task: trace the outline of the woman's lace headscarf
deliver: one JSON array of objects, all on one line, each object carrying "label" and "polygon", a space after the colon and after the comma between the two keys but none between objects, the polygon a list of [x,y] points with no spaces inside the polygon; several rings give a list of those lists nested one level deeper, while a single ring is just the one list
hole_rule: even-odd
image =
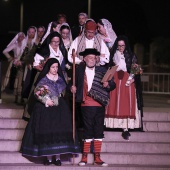
[{"label": "woman's lace headscarf", "polygon": [[[68,26],[70,31],[69,32],[69,39],[71,44],[73,40],[72,35],[71,29],[68,23],[63,23],[62,25],[61,23],[60,29],[62,29],[61,28],[63,25]],[[61,30],[60,30],[60,34],[61,34]]]},{"label": "woman's lace headscarf", "polygon": [[101,19],[102,22],[106,31],[106,33],[109,38],[111,42],[109,43],[109,47],[110,49],[113,45],[117,37],[117,36],[112,27],[112,24],[106,19]]},{"label": "woman's lace headscarf", "polygon": [[51,32],[54,32],[53,28],[57,28],[57,32],[60,33],[60,31],[59,31],[61,26],[62,25],[57,22],[57,21],[53,21],[48,24],[48,28],[46,32],[41,41],[41,45],[47,37]]},{"label": "woman's lace headscarf", "polygon": [[34,26],[30,26],[27,31],[27,35],[23,42],[25,46],[27,46],[28,38],[28,33],[30,28],[33,28],[35,30],[35,34],[33,39],[32,39],[30,48],[32,48],[32,47],[35,42],[37,38],[37,28]]},{"label": "woman's lace headscarf", "polygon": [[45,34],[42,38],[41,43],[42,44],[46,38],[50,33],[52,23],[51,21],[48,25],[48,28]]},{"label": "woman's lace headscarf", "polygon": [[15,57],[21,56],[24,49],[26,45],[24,42],[24,38],[23,41],[22,39],[21,46],[18,45],[18,40],[19,36],[23,35],[25,38],[25,33],[24,32],[20,32],[16,34],[16,35],[7,46],[8,47],[12,45],[12,44],[16,44],[16,54],[17,56]]},{"label": "woman's lace headscarf", "polygon": [[23,34],[24,36],[26,35],[22,32],[17,33],[16,35],[7,46],[8,47],[11,45],[16,43],[18,39],[19,36]]}]

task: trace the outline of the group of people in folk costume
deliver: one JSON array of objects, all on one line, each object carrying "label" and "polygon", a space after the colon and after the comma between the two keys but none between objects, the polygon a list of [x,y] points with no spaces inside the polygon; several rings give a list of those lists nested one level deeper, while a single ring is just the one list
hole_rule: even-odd
[{"label": "group of people in folk costume", "polygon": [[[130,48],[128,38],[124,35],[117,36],[112,27],[112,25],[108,20],[103,18],[95,22],[92,18],[88,18],[87,14],[82,12],[78,16],[79,25],[70,27],[67,21],[66,15],[62,14],[59,15],[57,21],[50,22],[47,29],[42,26],[37,27],[33,26],[29,27],[26,35],[22,32],[18,33],[3,52],[10,63],[1,90],[4,91],[7,86],[14,84],[15,103],[23,103],[23,98],[27,99],[24,109],[23,119],[28,121],[22,141],[21,150],[22,155],[34,157],[44,156],[44,165],[49,165],[53,163],[58,166],[62,164],[60,158],[60,154],[78,154],[82,151],[82,158],[78,165],[83,166],[87,164],[87,156],[90,150],[91,143],[94,142],[94,164],[101,166],[108,166],[108,164],[102,160],[100,156],[103,138],[105,129],[122,129],[122,137],[128,141],[131,135],[129,129],[135,129],[142,130],[143,105],[142,96],[142,91],[140,75],[143,71],[140,67],[138,72],[133,72],[133,66],[138,67],[137,58]],[[112,78],[103,82],[102,80],[108,69],[116,65],[116,71]],[[83,137],[83,148],[80,147],[80,142],[74,127],[76,123],[76,129],[82,126],[84,130]],[[72,108],[76,118],[72,123]],[[76,102],[72,104],[72,95]],[[14,57],[9,54],[12,50]]]}]

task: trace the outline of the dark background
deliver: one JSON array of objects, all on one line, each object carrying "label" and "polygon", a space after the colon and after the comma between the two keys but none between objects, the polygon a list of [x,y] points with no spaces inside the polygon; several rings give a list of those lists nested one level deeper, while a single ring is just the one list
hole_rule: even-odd
[{"label": "dark background", "polygon": [[[128,36],[132,47],[136,43],[141,43],[145,45],[146,49],[148,48],[150,43],[157,37],[170,38],[170,4],[169,0],[120,0],[116,1],[112,0],[105,0],[101,2],[98,0],[91,0],[91,17],[96,21],[101,18],[105,18],[109,20],[112,24],[113,28],[117,35],[124,34]],[[34,26],[43,25],[47,28],[49,22],[56,20],[58,13],[65,13],[67,17],[67,22],[72,26],[77,23],[78,13],[83,12],[88,13],[88,0],[49,0],[44,2],[41,0],[24,0],[24,21],[23,25],[25,34],[29,26],[34,25]],[[0,9],[1,13],[0,18],[1,22],[0,33],[1,46],[0,47],[1,52],[20,29],[20,0],[9,0],[7,2],[0,0]],[[0,55],[3,56],[3,54]]]}]

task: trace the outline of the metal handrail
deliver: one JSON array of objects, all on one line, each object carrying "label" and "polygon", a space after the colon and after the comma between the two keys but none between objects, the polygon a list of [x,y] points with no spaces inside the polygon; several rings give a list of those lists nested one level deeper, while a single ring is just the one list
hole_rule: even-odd
[{"label": "metal handrail", "polygon": [[143,93],[158,94],[170,94],[170,73],[143,73],[141,77],[142,85],[143,89]]}]

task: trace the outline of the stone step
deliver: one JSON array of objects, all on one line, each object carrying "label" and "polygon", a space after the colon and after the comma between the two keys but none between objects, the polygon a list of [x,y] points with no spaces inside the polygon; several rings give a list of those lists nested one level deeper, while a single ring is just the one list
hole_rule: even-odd
[{"label": "stone step", "polygon": [[0,170],[35,170],[54,170],[58,169],[63,170],[169,170],[170,166],[160,165],[162,166],[148,165],[150,166],[144,165],[132,165],[126,164],[122,165],[114,164],[109,164],[109,166],[107,167],[103,167],[95,165],[86,164],[86,166],[82,167],[81,167],[76,164],[70,165],[62,164],[62,166],[58,167],[54,166],[56,165],[45,166],[41,164],[28,164],[24,163],[20,164],[13,164],[10,163],[6,164],[0,164]]},{"label": "stone step", "polygon": [[[169,142],[170,144],[170,133],[168,132],[161,132],[157,131],[159,132],[130,132],[131,134],[130,141],[128,142]],[[0,140],[21,140],[23,136],[25,129],[0,129]],[[122,138],[121,133],[122,132],[114,131],[105,131],[104,134],[105,136],[104,141],[116,141],[121,142],[126,141]]]},{"label": "stone step", "polygon": [[162,132],[163,131],[170,132],[170,121],[161,121],[163,122],[159,121],[155,122],[157,121],[144,121],[143,124],[143,130],[146,131],[155,131],[159,132],[157,131]]},{"label": "stone step", "polygon": [[[147,132],[130,132],[131,135],[129,143],[130,142],[169,142],[170,144],[170,133],[168,132],[161,132],[157,131],[151,132],[145,131]],[[121,132],[109,131],[105,131],[104,134],[105,136],[104,141],[122,141],[120,142],[124,141],[124,140],[121,135]]]},{"label": "stone step", "polygon": [[18,151],[19,153],[21,145],[21,141],[13,140],[15,141],[9,140],[0,140],[0,151],[10,151],[8,152],[12,151],[10,152],[14,151]]},{"label": "stone step", "polygon": [[28,159],[24,157],[18,152],[20,148],[21,142],[25,128],[27,123],[22,118],[23,112],[23,108],[21,107],[16,108],[15,106],[3,108],[0,104],[0,170],[48,170],[60,169],[63,170],[117,170],[170,170],[170,128],[170,109],[164,108],[144,108],[144,112],[143,123],[145,132],[130,131],[131,135],[129,142],[124,140],[121,135],[121,131],[114,129],[114,131],[105,131],[105,137],[103,141],[102,149],[101,158],[108,163],[109,163],[109,167],[101,167],[94,165],[92,165],[93,161],[93,154],[88,155],[88,164],[84,167],[80,167],[77,165],[81,158],[81,154],[75,158],[75,165],[71,165],[73,161],[65,158],[62,162],[63,163],[61,167],[57,167],[54,165],[46,166],[42,165],[42,158],[34,158]]},{"label": "stone step", "polygon": [[6,118],[2,119],[1,117],[0,122],[0,128],[4,128],[2,129],[7,128],[17,128],[15,129],[21,128],[22,129],[26,127],[27,122],[21,119],[16,119]]},{"label": "stone step", "polygon": [[0,108],[0,118],[15,118],[13,119],[20,118],[21,119],[23,115],[23,109],[11,109],[13,108],[9,109],[4,109]]},{"label": "stone step", "polygon": [[[153,121],[144,121],[143,124],[143,130],[146,131],[161,131],[159,132],[165,131],[170,132],[170,121],[164,121],[160,122],[162,121],[157,122]],[[22,129],[26,127],[27,121],[25,121],[21,119],[17,119],[3,118],[5,119],[0,119],[0,128],[8,128],[12,129],[10,128],[15,128],[19,129],[20,128]]]},{"label": "stone step", "polygon": [[[144,107],[144,113],[143,120],[152,121],[159,121],[157,120],[162,121],[170,121],[170,108],[156,108]],[[22,118],[23,114],[23,107],[13,106],[9,106],[5,108],[3,108],[0,104],[0,118]]]},{"label": "stone step", "polygon": [[[151,132],[149,131],[154,132],[164,132],[162,131],[166,132],[170,132],[170,121],[158,121],[160,120],[154,121],[148,121],[144,120],[143,123],[143,130],[146,132]],[[111,130],[117,130],[115,129],[111,128],[107,128]]]},{"label": "stone step", "polygon": [[[144,153],[146,154],[136,153],[116,153],[116,151],[113,155],[113,153],[102,153],[101,155],[101,159],[109,164],[130,165],[143,165],[147,166],[152,165],[165,166],[163,165],[170,166],[170,154],[150,154]],[[40,163],[40,159],[39,161],[34,158],[28,159],[22,156],[21,153],[17,152],[0,152],[0,162],[1,164],[6,163],[33,163],[33,160],[39,163]],[[88,162],[89,164],[93,164],[93,154],[88,154]],[[75,164],[79,164],[78,163],[81,159],[81,153],[79,156],[74,158],[74,160]],[[71,159],[65,159],[63,163],[64,164],[72,164],[73,160]]]},{"label": "stone step", "polygon": [[102,147],[102,152],[112,152],[114,154],[115,152],[124,153],[134,153],[132,154],[139,153],[147,154],[152,153],[159,154],[163,154],[167,153],[170,154],[170,146],[169,142],[165,143],[161,143],[147,142],[123,142],[117,141],[119,142],[103,142]]},{"label": "stone step", "polygon": [[7,128],[9,129],[0,129],[0,140],[21,140],[23,136],[25,129],[11,129]]},{"label": "stone step", "polygon": [[170,113],[170,105],[167,107],[143,107],[144,114],[146,112],[150,112],[163,113],[165,112]]},{"label": "stone step", "polygon": [[[129,142],[123,141],[125,142],[116,141],[118,142],[112,141],[108,142],[104,141],[102,145],[101,153],[102,152],[107,152],[107,153],[111,152],[116,153],[114,152],[125,153],[155,153],[159,154],[168,153],[170,154],[170,146],[168,142],[167,143],[163,143],[145,142]],[[21,143],[21,141],[4,140],[0,140],[0,151],[20,151]]]},{"label": "stone step", "polygon": [[157,112],[153,111],[154,112],[149,111],[151,112],[144,112],[143,121],[170,121],[170,112],[164,111]]}]

